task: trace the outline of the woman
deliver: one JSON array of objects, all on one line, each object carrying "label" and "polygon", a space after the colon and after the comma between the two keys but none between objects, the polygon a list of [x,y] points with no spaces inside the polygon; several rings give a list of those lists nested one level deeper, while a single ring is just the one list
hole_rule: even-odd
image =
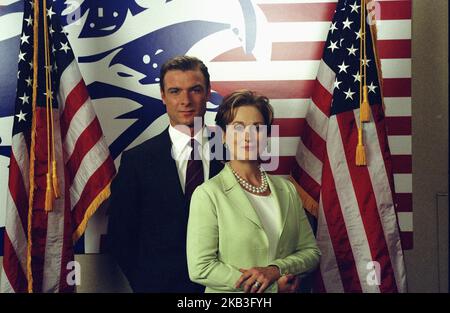
[{"label": "woman", "polygon": [[223,131],[223,139],[231,159],[218,175],[201,185],[194,191],[191,202],[187,234],[187,256],[190,279],[207,287],[205,292],[281,292],[289,290],[289,286],[295,275],[309,271],[317,266],[320,254],[310,226],[295,188],[289,181],[283,178],[266,174],[260,167],[260,156],[266,145],[267,137],[266,129],[270,129],[273,118],[273,112],[267,98],[247,90],[241,90],[228,95],[223,101],[216,116],[216,123]]}]

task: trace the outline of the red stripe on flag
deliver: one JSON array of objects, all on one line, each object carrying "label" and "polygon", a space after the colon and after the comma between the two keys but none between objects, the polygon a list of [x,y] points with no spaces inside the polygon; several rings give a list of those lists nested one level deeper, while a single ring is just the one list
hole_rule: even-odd
[{"label": "red stripe on flag", "polygon": [[410,155],[393,155],[391,156],[392,160],[392,167],[393,173],[412,173],[412,156]]},{"label": "red stripe on flag", "polygon": [[299,166],[297,162],[294,162],[294,165],[291,172],[292,176],[301,186],[316,202],[319,202],[320,192],[320,187],[321,187],[307,172],[303,170],[303,168]]},{"label": "red stripe on flag", "polygon": [[238,89],[249,89],[263,94],[271,99],[307,98],[311,96],[315,80],[276,80],[274,81],[215,81],[211,83],[212,89],[223,95],[226,95]]},{"label": "red stripe on flag", "polygon": [[386,97],[411,97],[411,78],[392,78],[386,79],[387,78],[383,79],[383,96]]},{"label": "red stripe on flag", "polygon": [[330,116],[331,112],[331,108],[332,94],[330,94],[328,90],[323,87],[321,83],[317,80],[315,80],[314,83],[314,90],[312,90],[312,94],[311,96],[312,100],[316,106],[328,117]]},{"label": "red stripe on flag", "polygon": [[[326,3],[301,3],[259,4],[268,21],[273,23],[282,22],[310,22],[331,21],[337,4],[336,2],[330,2]],[[410,19],[412,14],[411,5],[411,1],[378,1],[380,8],[380,16],[376,16],[377,20],[387,20]]]},{"label": "red stripe on flag", "polygon": [[211,62],[218,62],[239,61],[256,61],[256,58],[251,54],[246,54],[243,48],[244,47],[239,47],[230,50],[214,58]]},{"label": "red stripe on flag", "polygon": [[381,1],[380,4],[380,17],[376,19],[387,20],[410,20],[412,17],[412,5],[410,1]]},{"label": "red stripe on flag", "polygon": [[384,234],[383,226],[380,218],[370,175],[367,167],[359,167],[355,165],[355,153],[358,140],[358,129],[353,111],[349,111],[338,114],[337,119],[342,140],[344,146],[345,156],[357,201],[369,247],[371,252],[372,260],[379,262],[381,267],[381,283],[379,287],[381,292],[388,292],[397,291],[393,270]]},{"label": "red stripe on flag", "polygon": [[396,207],[396,211],[399,212],[412,212],[412,194],[410,193],[397,193],[395,196],[397,206]]},{"label": "red stripe on flag", "polygon": [[409,250],[413,249],[413,232],[400,232],[400,236],[402,247],[405,250]]},{"label": "red stripe on flag", "polygon": [[362,292],[361,284],[359,278],[355,262],[346,227],[339,200],[336,191],[336,187],[332,172],[330,162],[326,153],[322,176],[322,188],[321,193],[324,213],[324,217],[327,223],[331,242],[333,247],[343,286],[345,292]]},{"label": "red stripe on flag", "polygon": [[73,207],[72,212],[72,229],[76,230],[85,217],[86,210],[93,201],[97,196],[108,184],[111,180],[115,172],[115,166],[112,159],[109,155],[108,157],[104,162],[91,176],[85,185],[80,198],[76,204],[72,204]]},{"label": "red stripe on flag", "polygon": [[89,125],[81,134],[77,139],[73,152],[68,161],[66,165],[69,175],[69,179],[68,184],[72,185],[73,181],[81,163],[86,154],[89,152],[102,137],[102,132],[100,124],[96,116]]},{"label": "red stripe on flag", "polygon": [[[74,244],[72,240],[72,235],[74,231],[72,227],[71,218],[71,208],[70,185],[66,183],[64,193],[65,193],[64,212],[64,234],[61,259],[60,278],[59,287],[59,291],[64,293],[69,292],[74,292],[75,290],[74,286],[69,286],[67,282],[67,278],[70,271],[74,269],[69,266],[69,270],[67,267],[68,263],[74,260],[74,256],[73,249]],[[65,168],[64,173],[65,179],[65,183],[69,181],[69,175],[66,167]]]},{"label": "red stripe on flag", "polygon": [[385,120],[386,128],[388,136],[389,135],[411,135],[412,133],[411,120],[411,116],[399,116],[401,117],[395,116],[397,117],[386,117]]},{"label": "red stripe on flag", "polygon": [[378,55],[380,59],[399,58],[411,58],[412,53],[411,42],[409,38],[404,40],[377,40],[377,49]]},{"label": "red stripe on flag", "polygon": [[291,3],[279,4],[259,4],[269,23],[270,22],[293,22],[324,21],[332,21],[334,12],[336,8],[337,3],[297,3],[299,4]]},{"label": "red stripe on flag", "polygon": [[[9,184],[9,191],[12,198],[17,209],[18,215],[21,221],[21,225],[23,230],[25,234],[27,234],[28,216],[28,211],[29,201],[27,196],[27,192],[23,181],[22,174],[18,165],[13,151],[12,151],[10,160],[9,179],[8,186]],[[24,178],[28,180],[28,177]],[[23,173],[26,175],[27,173]],[[23,152],[26,153],[26,151]]]},{"label": "red stripe on flag", "polygon": [[324,153],[326,150],[326,142],[310,127],[308,123],[305,123],[304,131],[302,134],[302,141],[306,148],[319,160],[323,163],[324,157]]},{"label": "red stripe on flag", "polygon": [[64,140],[69,126],[72,119],[80,108],[87,100],[89,96],[88,94],[87,87],[82,79],[72,90],[68,95],[65,104],[64,111],[62,112],[61,125],[61,137],[64,142]]},{"label": "red stripe on flag", "polygon": [[[295,156],[280,156],[279,159],[279,166],[273,171],[268,172],[273,175],[290,175],[291,171],[291,170],[295,165],[296,161]],[[263,162],[264,163],[269,163],[270,161],[271,160]]]},{"label": "red stripe on flag", "polygon": [[[271,60],[273,61],[320,60],[322,57],[324,49],[325,41],[305,41],[301,42],[273,42]],[[378,55],[380,59],[403,58],[411,58],[411,40],[378,40],[377,43]],[[251,54],[246,54],[242,47],[239,47],[226,52],[213,59],[212,62],[229,62],[252,61],[256,61],[256,58]]]},{"label": "red stripe on flag", "polygon": [[383,108],[379,105],[371,106],[372,115],[373,119],[377,132],[381,153],[383,157],[383,161],[385,166],[385,168],[389,182],[391,193],[393,195],[395,190],[394,185],[392,157],[390,149],[386,130],[384,112]]},{"label": "red stripe on flag", "polygon": [[5,230],[4,237],[4,249],[3,264],[3,268],[10,284],[16,293],[22,293],[27,292],[28,289],[26,276],[19,260],[9,237],[8,233]]},{"label": "red stripe on flag", "polygon": [[285,60],[320,60],[323,54],[325,43],[325,41],[317,41],[313,42],[274,42],[272,45],[272,60],[276,61]]},{"label": "red stripe on flag", "polygon": [[305,119],[303,118],[274,118],[272,126],[279,126],[279,133],[280,137],[298,137],[302,134],[304,127],[305,123]]},{"label": "red stripe on flag", "polygon": [[[32,223],[33,227],[32,234],[32,253],[31,251],[32,259],[33,287],[33,292],[39,293],[43,291],[43,283],[44,275],[46,243],[47,243],[47,236],[48,214],[43,207],[39,208],[34,207],[33,210]],[[42,196],[45,197],[45,194]]]}]

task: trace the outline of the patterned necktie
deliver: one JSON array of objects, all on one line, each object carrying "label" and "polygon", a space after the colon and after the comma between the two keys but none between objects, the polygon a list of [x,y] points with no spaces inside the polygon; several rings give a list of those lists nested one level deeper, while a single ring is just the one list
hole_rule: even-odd
[{"label": "patterned necktie", "polygon": [[191,144],[192,150],[190,158],[187,165],[185,191],[186,198],[189,204],[190,203],[191,197],[196,187],[204,182],[204,174],[202,161],[200,157],[199,150],[199,143],[195,139],[191,138]]}]

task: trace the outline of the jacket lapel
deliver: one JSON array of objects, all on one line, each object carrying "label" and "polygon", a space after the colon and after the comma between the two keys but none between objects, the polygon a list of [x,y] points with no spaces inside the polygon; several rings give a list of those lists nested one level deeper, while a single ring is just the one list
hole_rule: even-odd
[{"label": "jacket lapel", "polygon": [[271,190],[274,201],[277,205],[277,209],[279,209],[280,215],[281,226],[280,237],[284,229],[288,213],[289,207],[289,195],[286,189],[283,188],[282,185],[277,184],[276,182],[269,177],[268,176],[268,180],[269,186]]},{"label": "jacket lapel", "polygon": [[230,168],[226,165],[221,173],[220,173],[223,185],[224,191],[235,207],[239,209],[247,218],[260,228],[263,229],[261,222],[256,212],[252,206],[245,193],[234,176]]}]

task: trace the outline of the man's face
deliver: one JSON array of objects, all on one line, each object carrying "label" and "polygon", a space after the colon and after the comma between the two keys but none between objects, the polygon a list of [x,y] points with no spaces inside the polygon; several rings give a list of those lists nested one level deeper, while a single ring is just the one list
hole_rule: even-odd
[{"label": "man's face", "polygon": [[164,77],[164,90],[161,90],[161,94],[163,102],[166,106],[167,112],[172,126],[183,125],[190,127],[194,127],[194,117],[203,117],[206,111],[206,103],[210,95],[210,88],[206,88],[205,79],[200,69],[183,71],[179,70],[171,70],[166,73]]}]

